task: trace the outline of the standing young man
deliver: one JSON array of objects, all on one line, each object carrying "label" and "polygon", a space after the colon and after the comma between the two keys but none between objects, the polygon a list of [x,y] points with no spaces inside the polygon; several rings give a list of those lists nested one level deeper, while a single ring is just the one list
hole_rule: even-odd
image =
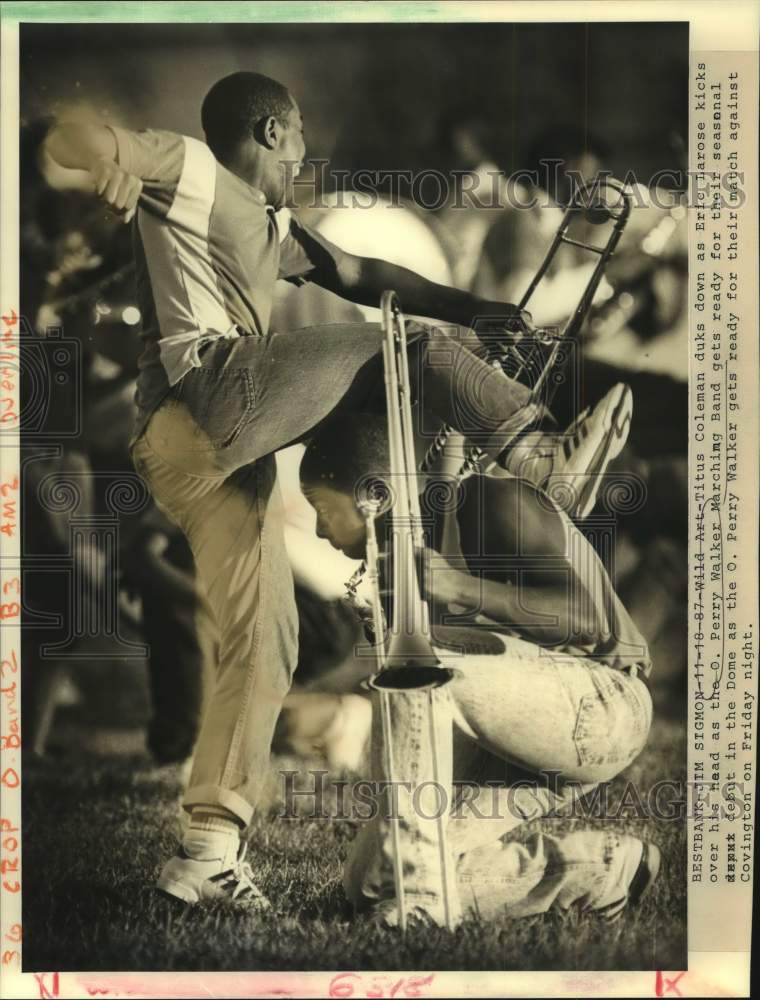
[{"label": "standing young man", "polygon": [[[137,390],[138,418],[132,445],[132,458],[158,504],[185,532],[220,630],[218,678],[196,747],[193,771],[183,802],[191,821],[179,853],[167,862],[159,879],[160,889],[187,902],[222,897],[251,906],[266,905],[241,851],[241,834],[251,819],[267,765],[273,729],[296,662],[297,638],[292,578],[283,542],[281,502],[275,479],[274,452],[307,434],[339,404],[363,401],[382,373],[376,362],[383,335],[371,324],[321,327],[285,333],[268,331],[275,280],[312,281],[357,303],[376,305],[385,289],[394,288],[407,311],[468,328],[477,316],[516,316],[515,306],[482,301],[465,292],[440,286],[386,262],[346,254],[290,216],[294,180],[305,155],[303,124],[297,104],[285,86],[256,73],[236,73],[217,82],[204,99],[201,116],[207,143],[165,131],[132,132],[104,126],[62,124],[52,131],[45,148],[62,167],[90,170],[97,195],[135,224],[137,278],[145,344]],[[454,340],[431,330],[416,330],[425,405],[466,433],[481,432],[480,443],[495,457],[509,438],[510,419],[524,404],[528,392]],[[464,339],[482,353],[478,340],[465,330]]]}]

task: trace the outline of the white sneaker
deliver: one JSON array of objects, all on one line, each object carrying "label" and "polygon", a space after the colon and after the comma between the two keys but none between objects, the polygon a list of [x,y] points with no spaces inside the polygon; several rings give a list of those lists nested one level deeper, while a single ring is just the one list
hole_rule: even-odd
[{"label": "white sneaker", "polygon": [[592,512],[608,465],[622,451],[629,433],[633,410],[633,397],[630,387],[618,382],[594,407],[585,409],[567,429],[553,469],[544,485],[544,490],[573,518],[583,520]]},{"label": "white sneaker", "polygon": [[251,910],[264,910],[270,908],[270,903],[254,883],[252,869],[245,860],[246,844],[241,844],[236,858],[230,863],[229,857],[198,860],[190,857],[182,847],[164,866],[158,880],[156,888],[166,895],[189,904],[222,900],[232,905]]},{"label": "white sneaker", "polygon": [[633,845],[640,845],[640,849],[629,855],[622,876],[622,884],[618,890],[625,888],[625,892],[612,891],[613,899],[609,902],[598,902],[593,908],[593,912],[605,922],[613,923],[620,919],[627,908],[637,906],[650,891],[659,874],[662,862],[660,849],[652,842],[641,842],[632,837]]}]

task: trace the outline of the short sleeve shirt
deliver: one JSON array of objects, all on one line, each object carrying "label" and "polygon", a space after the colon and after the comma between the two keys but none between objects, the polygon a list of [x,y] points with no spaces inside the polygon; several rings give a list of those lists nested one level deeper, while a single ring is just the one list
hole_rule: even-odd
[{"label": "short sleeve shirt", "polygon": [[137,395],[138,417],[137,437],[150,415],[168,391],[189,370],[200,365],[199,347],[212,338],[241,336],[265,336],[268,332],[275,281],[280,278],[301,284],[320,266],[336,266],[342,251],[291,215],[288,208],[275,209],[267,205],[264,194],[219,164],[206,144],[193,138],[157,129],[133,133],[113,126],[119,166],[142,179],[143,184],[135,220],[135,249],[138,297],[145,348],[140,359]]}]

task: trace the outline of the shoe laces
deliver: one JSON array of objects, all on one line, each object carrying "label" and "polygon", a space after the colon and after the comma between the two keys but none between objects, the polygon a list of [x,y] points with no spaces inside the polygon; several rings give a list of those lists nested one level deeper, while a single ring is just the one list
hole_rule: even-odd
[{"label": "shoe laces", "polygon": [[247,849],[246,843],[241,843],[237,858],[232,867],[216,875],[211,877],[210,881],[217,883],[220,889],[228,893],[233,900],[244,902],[263,908],[268,908],[270,904],[253,880],[253,873],[250,863],[245,860]]}]

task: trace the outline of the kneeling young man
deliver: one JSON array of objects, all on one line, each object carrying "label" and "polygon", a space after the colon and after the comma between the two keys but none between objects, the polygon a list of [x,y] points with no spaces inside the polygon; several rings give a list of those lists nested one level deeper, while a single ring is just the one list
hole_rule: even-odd
[{"label": "kneeling young man", "polygon": [[[611,918],[640,897],[657,875],[660,859],[656,846],[617,832],[582,830],[563,836],[535,835],[524,845],[499,839],[526,820],[566,810],[574,801],[628,766],[646,745],[653,707],[645,681],[651,669],[646,644],[618,598],[599,557],[574,524],[543,493],[522,479],[475,477],[464,480],[448,504],[441,505],[440,483],[429,482],[421,500],[429,544],[425,591],[431,610],[434,648],[459,672],[451,683],[435,691],[439,786],[435,789],[424,692],[390,695],[397,787],[394,792],[408,909],[440,923],[444,920],[436,814],[444,797],[450,873],[449,895],[456,920],[470,907],[483,917],[501,912],[521,916],[578,903]],[[301,466],[302,489],[317,512],[317,533],[354,559],[365,556],[365,524],[357,504],[357,488],[371,479],[389,480],[386,419],[368,413],[350,421],[331,421],[310,441]],[[392,830],[386,803],[355,840],[343,882],[356,911],[370,909],[391,925],[397,917],[392,865]],[[487,784],[497,790],[498,805],[456,802],[453,782],[466,780],[465,789]],[[388,781],[378,715],[373,710],[372,777]],[[378,538],[385,540],[387,512],[378,519]],[[468,631],[447,630],[453,619]]]}]

